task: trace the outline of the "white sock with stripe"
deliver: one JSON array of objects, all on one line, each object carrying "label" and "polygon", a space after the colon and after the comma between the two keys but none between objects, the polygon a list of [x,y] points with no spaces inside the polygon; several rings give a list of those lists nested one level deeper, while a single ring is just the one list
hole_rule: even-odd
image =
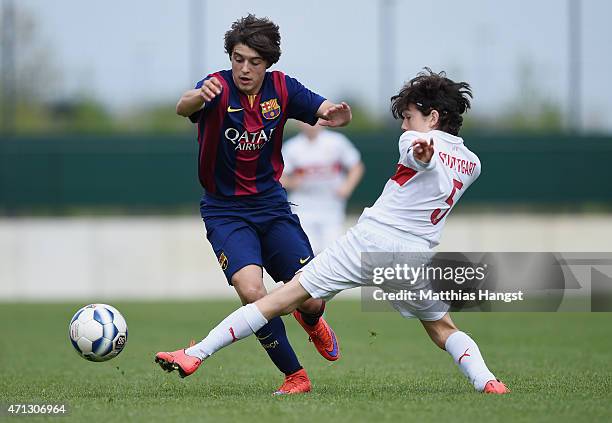
[{"label": "white sock with stripe", "polygon": [[459,367],[463,373],[470,381],[477,391],[483,391],[485,386],[488,381],[496,379],[487,367],[477,345],[473,339],[463,332],[457,331],[448,337],[445,346],[446,351],[451,355],[454,361]]},{"label": "white sock with stripe", "polygon": [[187,355],[198,357],[202,360],[234,342],[253,334],[264,326],[268,322],[259,310],[255,304],[247,304],[233,312],[209,332],[208,336],[200,342],[192,347],[185,349]]}]

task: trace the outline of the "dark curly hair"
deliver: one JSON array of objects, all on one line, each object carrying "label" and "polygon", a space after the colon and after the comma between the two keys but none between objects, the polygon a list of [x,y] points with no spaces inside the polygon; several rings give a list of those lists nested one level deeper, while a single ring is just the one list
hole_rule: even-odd
[{"label": "dark curly hair", "polygon": [[258,18],[252,14],[238,20],[233,23],[230,30],[225,33],[225,52],[231,57],[235,45],[241,43],[256,51],[266,62],[268,68],[279,60],[281,53],[280,44],[281,38],[278,25],[275,24],[267,18]]},{"label": "dark curly hair", "polygon": [[427,116],[435,109],[440,115],[437,129],[457,136],[463,122],[462,114],[466,112],[471,106],[470,101],[473,97],[470,85],[465,82],[455,82],[446,77],[446,72],[434,73],[431,69],[426,67],[418,75],[403,86],[398,95],[391,97],[391,110],[395,119],[403,119],[402,113],[412,104],[422,113]]}]

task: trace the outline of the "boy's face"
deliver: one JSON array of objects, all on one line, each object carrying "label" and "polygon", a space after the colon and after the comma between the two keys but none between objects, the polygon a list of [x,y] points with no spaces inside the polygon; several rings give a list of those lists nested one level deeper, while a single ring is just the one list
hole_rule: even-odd
[{"label": "boy's face", "polygon": [[244,44],[237,44],[234,48],[231,55],[232,75],[234,82],[240,91],[247,95],[254,95],[258,93],[263,82],[267,67],[266,61],[254,50]]},{"label": "boy's face", "polygon": [[403,131],[407,131],[428,132],[436,128],[438,121],[438,113],[435,109],[427,116],[417,109],[417,108],[414,104],[410,104],[408,108],[402,112],[403,119],[401,127]]}]

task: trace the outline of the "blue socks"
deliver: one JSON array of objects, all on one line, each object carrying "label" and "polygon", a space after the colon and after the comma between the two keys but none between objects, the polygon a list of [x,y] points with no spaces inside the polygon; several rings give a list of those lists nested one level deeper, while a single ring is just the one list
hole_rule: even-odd
[{"label": "blue socks", "polygon": [[286,375],[294,373],[302,368],[295,353],[292,348],[287,337],[284,323],[280,317],[275,317],[255,333],[258,340],[278,369]]}]

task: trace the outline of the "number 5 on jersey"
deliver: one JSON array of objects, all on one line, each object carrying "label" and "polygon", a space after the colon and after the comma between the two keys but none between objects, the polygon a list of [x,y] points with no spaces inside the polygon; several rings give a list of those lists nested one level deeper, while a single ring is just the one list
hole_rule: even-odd
[{"label": "number 5 on jersey", "polygon": [[431,223],[434,225],[438,224],[446,215],[452,207],[454,203],[454,198],[455,193],[463,187],[463,183],[459,180],[453,179],[453,188],[451,193],[445,201],[450,207],[443,212],[440,208],[434,210],[431,215],[430,218]]}]

